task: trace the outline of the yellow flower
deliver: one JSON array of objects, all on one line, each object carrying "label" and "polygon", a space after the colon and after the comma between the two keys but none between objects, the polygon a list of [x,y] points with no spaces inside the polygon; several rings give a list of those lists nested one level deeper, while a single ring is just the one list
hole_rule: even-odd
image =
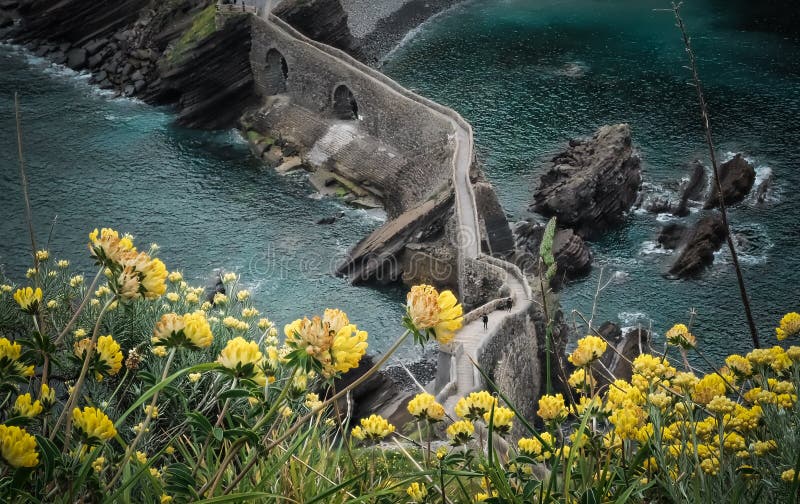
[{"label": "yellow flower", "polygon": [[32,278],[38,274],[38,270],[34,268],[29,268],[26,273],[26,277],[28,278]]},{"label": "yellow flower", "polygon": [[614,425],[616,435],[623,439],[637,439],[639,435],[639,428],[644,418],[645,414],[643,410],[638,406],[634,405],[625,408],[614,410],[609,417],[609,421]]},{"label": "yellow flower", "polygon": [[[493,415],[493,429],[501,434],[508,434],[513,426],[513,419],[515,415],[512,409],[504,407],[495,407]],[[490,410],[484,414],[484,420],[488,426],[492,413]]]},{"label": "yellow flower", "polygon": [[13,288],[11,285],[5,284],[0,284],[0,293],[5,293],[10,292],[14,289]]},{"label": "yellow flower", "polygon": [[36,252],[36,257],[38,261],[46,261],[48,260],[50,256],[49,251],[45,250],[40,250]]},{"label": "yellow flower", "polygon": [[660,379],[669,379],[676,375],[676,371],[665,358],[655,356],[648,354],[641,354],[633,360],[633,372],[642,376],[649,381]]},{"label": "yellow flower", "polygon": [[166,494],[162,494],[160,498],[160,504],[169,504],[173,502],[173,497],[170,496]]},{"label": "yellow flower", "polygon": [[364,437],[371,440],[376,440],[384,438],[395,431],[395,426],[389,423],[386,419],[379,415],[373,414],[367,418],[363,418],[360,420],[360,424]]},{"label": "yellow flower", "polygon": [[707,405],[707,409],[713,413],[722,414],[730,413],[734,411],[736,403],[731,400],[723,395],[718,395],[712,399]]},{"label": "yellow flower", "polygon": [[542,453],[543,447],[542,443],[538,439],[534,438],[520,438],[517,443],[519,451],[523,454],[532,457],[538,456]]},{"label": "yellow flower", "polygon": [[442,460],[447,454],[448,450],[446,446],[439,446],[441,447],[437,448],[436,453],[437,459]]},{"label": "yellow flower", "polygon": [[246,300],[250,298],[251,294],[249,290],[243,290],[245,289],[238,291],[236,295],[237,299],[239,302],[243,302]]},{"label": "yellow flower", "polygon": [[104,468],[106,460],[104,457],[100,456],[95,459],[92,463],[92,469],[97,473],[101,473]]},{"label": "yellow flower", "polygon": [[55,300],[49,300],[46,305],[48,309],[52,310],[58,307],[58,302]]},{"label": "yellow flower", "polygon": [[449,343],[453,339],[455,332],[463,326],[463,309],[451,291],[445,290],[440,293],[432,286],[423,284],[412,287],[407,296],[407,315],[405,319],[406,326],[414,333],[417,340],[422,343],[432,336],[441,344]]},{"label": "yellow flower", "polygon": [[147,454],[141,451],[136,451],[136,458],[141,464],[145,464],[147,461]]},{"label": "yellow flower", "polygon": [[157,357],[166,357],[167,353],[167,351],[165,347],[161,346],[157,346],[152,349],[152,353]]},{"label": "yellow flower", "polygon": [[0,425],[0,454],[5,461],[11,466],[15,468],[24,467],[35,467],[38,463],[38,453],[36,450],[36,441],[34,437],[21,428],[13,426]]},{"label": "yellow flower", "polygon": [[443,406],[436,402],[435,398],[432,394],[426,393],[421,393],[412,398],[407,405],[407,409],[410,414],[419,420],[428,420],[431,422],[437,422],[443,420],[445,413]]},{"label": "yellow flower", "polygon": [[30,393],[26,393],[18,396],[13,407],[14,415],[32,418],[38,415],[43,411],[43,407],[39,400],[33,401]]},{"label": "yellow flower", "polygon": [[29,313],[34,313],[41,302],[43,294],[41,288],[34,289],[30,287],[24,287],[26,288],[19,289],[14,293],[13,297],[23,311]]},{"label": "yellow flower", "polygon": [[578,367],[584,366],[600,358],[607,348],[607,344],[602,338],[595,336],[590,335],[578,340],[576,349],[568,357],[569,362]]},{"label": "yellow flower", "polygon": [[451,439],[453,445],[456,446],[468,442],[473,436],[475,428],[471,420],[460,420],[448,426],[446,433],[449,439]]},{"label": "yellow flower", "polygon": [[314,393],[307,393],[304,404],[309,410],[314,411],[319,410],[322,406],[322,401],[320,401],[318,394]]},{"label": "yellow flower", "polygon": [[742,356],[737,354],[733,354],[728,356],[725,360],[726,365],[732,370],[737,377],[744,378],[750,377],[752,374],[752,366],[749,360]]},{"label": "yellow flower", "polygon": [[17,361],[21,356],[22,346],[18,343],[12,342],[6,338],[2,337],[0,340],[0,360],[5,359],[12,361]]},{"label": "yellow flower", "polygon": [[76,407],[72,411],[74,425],[81,431],[87,443],[91,444],[108,441],[116,436],[117,432],[112,421],[103,412],[96,408],[92,407],[86,407],[82,410]]},{"label": "yellow flower", "polygon": [[587,374],[584,368],[580,367],[573,372],[568,379],[568,384],[575,389],[580,391],[586,388],[591,388],[595,386],[597,382],[591,374]]},{"label": "yellow flower", "polygon": [[184,347],[196,350],[209,347],[213,340],[213,335],[205,314],[202,310],[180,316],[174,313],[164,314],[155,326],[153,338],[153,344],[157,346],[174,347]]},{"label": "yellow flower", "polygon": [[[110,334],[105,336],[100,336],[97,341],[97,354],[100,366],[101,372],[107,373],[110,377],[116,374],[121,370],[123,355],[119,345]],[[98,381],[102,380],[101,376]]]},{"label": "yellow flower", "polygon": [[198,295],[192,292],[186,293],[185,300],[187,304],[198,304],[199,300]]},{"label": "yellow flower", "polygon": [[713,475],[717,475],[720,465],[719,459],[715,457],[710,457],[712,458],[707,458],[701,461],[700,467],[706,474]]},{"label": "yellow flower", "polygon": [[758,441],[754,442],[752,448],[754,453],[758,456],[762,456],[769,452],[777,450],[777,442],[774,440],[767,440],[765,441]]},{"label": "yellow flower", "polygon": [[213,297],[213,304],[216,305],[223,305],[227,303],[228,299],[226,295],[218,292]]},{"label": "yellow flower", "polygon": [[455,407],[455,412],[458,417],[471,420],[475,420],[480,418],[497,405],[497,399],[487,391],[471,392],[468,396],[459,399]]},{"label": "yellow flower", "polygon": [[787,356],[795,363],[800,362],[800,346],[790,346],[786,351]]},{"label": "yellow flower", "polygon": [[168,280],[172,283],[177,283],[183,280],[183,277],[181,272],[177,271],[173,271],[168,274]]},{"label": "yellow flower", "polygon": [[96,258],[99,264],[109,266],[113,263],[119,263],[123,256],[130,252],[137,252],[130,237],[126,236],[120,239],[117,231],[109,228],[103,228],[101,231],[95,230],[89,234],[89,249],[92,256]]},{"label": "yellow flower", "polygon": [[250,379],[263,386],[266,382],[266,378],[260,366],[263,360],[263,356],[256,342],[248,341],[241,337],[237,337],[228,341],[225,347],[221,352],[216,362],[225,368],[234,372],[237,377],[242,378]]},{"label": "yellow flower", "polygon": [[190,373],[189,372],[188,377],[189,382],[194,383],[195,383],[199,381],[201,377],[201,373]]},{"label": "yellow flower", "polygon": [[539,398],[537,415],[545,421],[553,421],[560,422],[565,418],[568,412],[562,394],[559,393],[554,395],[544,395]]},{"label": "yellow flower", "polygon": [[417,482],[413,482],[406,490],[407,495],[411,498],[413,502],[422,503],[428,494],[427,489],[425,485]]},{"label": "yellow flower", "polygon": [[252,308],[244,308],[241,313],[242,317],[247,319],[248,318],[252,318],[256,316],[260,313],[257,309],[250,307]]},{"label": "yellow flower", "polygon": [[45,383],[41,384],[39,400],[45,409],[46,409],[53,405],[55,401],[55,390],[50,387]]},{"label": "yellow flower", "polygon": [[340,373],[345,373],[359,366],[360,359],[365,355],[368,346],[367,339],[368,335],[366,331],[358,330],[355,325],[349,324],[344,326],[336,332],[330,352],[332,357],[334,370]]},{"label": "yellow flower", "polygon": [[688,329],[686,325],[682,324],[675,324],[671,329],[667,331],[665,337],[668,344],[686,349],[692,348],[696,347],[696,338]]},{"label": "yellow flower", "polygon": [[228,272],[230,273],[225,273],[221,278],[223,283],[228,284],[236,281],[237,279],[237,275],[232,272]]},{"label": "yellow flower", "polygon": [[174,447],[170,445],[165,449],[165,453],[168,455],[172,455],[175,453],[175,449]]},{"label": "yellow flower", "polygon": [[800,333],[800,314],[796,312],[790,312],[783,316],[778,327],[776,329],[776,336],[779,341]]},{"label": "yellow flower", "polygon": [[717,373],[710,373],[702,378],[695,386],[692,395],[692,399],[696,402],[705,405],[710,403],[715,397],[724,395],[726,390],[724,380]]},{"label": "yellow flower", "polygon": [[81,275],[76,275],[72,277],[71,277],[69,281],[70,286],[74,288],[76,288],[81,285],[82,285],[84,281],[84,277]]},{"label": "yellow flower", "polygon": [[171,303],[175,303],[179,301],[181,296],[177,293],[173,292],[170,292],[166,294],[166,296],[167,300]]}]

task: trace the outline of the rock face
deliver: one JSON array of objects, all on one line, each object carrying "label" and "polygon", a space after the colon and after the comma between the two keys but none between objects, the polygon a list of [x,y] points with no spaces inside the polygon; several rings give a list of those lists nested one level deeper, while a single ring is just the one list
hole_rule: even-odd
[{"label": "rock face", "polygon": [[[755,170],[753,165],[746,160],[741,154],[737,154],[734,158],[726,162],[719,166],[720,183],[722,187],[722,191],[726,205],[732,205],[742,201],[751,190],[755,181]],[[713,182],[709,197],[704,206],[705,209],[711,209],[719,206],[719,191]]]},{"label": "rock face", "polygon": [[[615,350],[609,348],[600,360],[616,379],[630,380],[632,375],[631,362],[641,354],[642,349],[646,348],[650,339],[649,331],[642,329],[633,329],[628,331],[623,335],[621,328],[615,323],[606,321],[597,329],[600,334]],[[604,373],[596,373],[596,377],[602,383],[610,383]]]},{"label": "rock face", "polygon": [[354,53],[354,40],[348,27],[348,16],[338,0],[308,0],[301,2],[289,1],[283,2],[274,9],[273,13],[313,40],[341,49],[347,52]]},{"label": "rock face", "polygon": [[664,249],[676,249],[684,242],[688,232],[687,228],[684,224],[676,223],[669,223],[660,230],[657,241]]},{"label": "rock face", "polygon": [[[588,273],[591,269],[592,255],[584,240],[570,229],[558,229],[555,234],[553,244],[553,254],[557,265],[558,277],[566,276],[567,280],[580,277]],[[530,271],[538,266],[539,250],[545,226],[527,221],[516,223],[514,229],[516,246],[518,252],[516,261]]]},{"label": "rock face", "polygon": [[701,199],[707,184],[707,177],[705,168],[699,160],[694,160],[691,165],[691,174],[689,179],[683,187],[683,191],[679,202],[673,213],[677,216],[685,216],[689,214],[688,204],[690,200],[697,201]]},{"label": "rock face", "polygon": [[560,226],[570,227],[583,238],[595,238],[607,229],[620,223],[635,200],[641,184],[640,161],[632,146],[630,129],[627,123],[601,127],[589,140],[572,140],[568,149],[552,158],[553,166],[541,177],[539,186],[534,195],[533,210],[545,216],[556,216]]},{"label": "rock face", "polygon": [[671,275],[681,278],[696,276],[706,267],[712,264],[714,259],[714,252],[718,251],[725,240],[725,232],[720,214],[714,213],[701,219],[692,230],[687,232],[685,240],[686,244],[669,271]]}]

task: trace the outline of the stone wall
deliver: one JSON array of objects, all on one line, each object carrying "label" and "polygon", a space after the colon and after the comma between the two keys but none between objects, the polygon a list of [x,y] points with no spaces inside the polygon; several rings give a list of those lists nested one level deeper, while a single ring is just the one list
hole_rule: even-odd
[{"label": "stone wall", "polygon": [[358,62],[343,52],[308,39],[275,16],[271,16],[269,22],[252,16],[252,46],[250,57],[256,90],[263,96],[286,94],[293,104],[308,110],[311,114],[335,121],[343,118],[337,105],[337,89],[348,97],[344,101],[357,109],[357,118],[351,121],[359,133],[371,136],[387,143],[387,147],[403,153],[408,162],[393,166],[360,166],[359,175],[371,182],[389,198],[395,200],[392,213],[398,213],[421,203],[450,183],[453,166],[446,161],[453,157],[453,145],[449,138],[453,133],[453,126],[441,111],[428,105],[428,101],[414,95],[378,72]]},{"label": "stone wall", "polygon": [[482,260],[466,259],[461,263],[460,284],[460,298],[466,312],[499,297],[505,297],[509,295],[508,289],[505,285],[507,273],[501,268]]}]

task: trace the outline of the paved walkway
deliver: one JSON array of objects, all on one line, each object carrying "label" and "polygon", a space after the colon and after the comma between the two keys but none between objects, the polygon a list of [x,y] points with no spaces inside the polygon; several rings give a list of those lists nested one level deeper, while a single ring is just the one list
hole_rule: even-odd
[{"label": "paved walkway", "polygon": [[[480,258],[480,226],[474,194],[469,176],[473,158],[473,136],[471,126],[455,112],[407,90],[386,76],[343,53],[306,38],[271,14],[269,20],[280,29],[302,43],[338,59],[341,64],[359,72],[389,90],[413,100],[427,107],[452,125],[453,131],[450,138],[454,145],[454,155],[452,161],[452,172],[457,214],[459,221],[459,261],[475,260]],[[481,386],[481,377],[469,358],[477,362],[477,353],[483,342],[497,331],[505,317],[516,314],[529,308],[531,301],[526,293],[529,289],[524,283],[524,274],[521,278],[509,272],[517,267],[507,262],[504,269],[508,272],[506,283],[510,290],[513,301],[512,311],[499,310],[489,313],[488,329],[484,330],[480,316],[457,332],[453,348],[462,345],[464,352],[457,352],[456,372],[456,384],[444,404],[450,414],[458,398]]]}]

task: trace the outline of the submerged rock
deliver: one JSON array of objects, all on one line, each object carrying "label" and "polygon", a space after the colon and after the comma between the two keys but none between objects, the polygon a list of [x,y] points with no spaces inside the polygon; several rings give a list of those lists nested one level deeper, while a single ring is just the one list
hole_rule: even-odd
[{"label": "submerged rock", "polygon": [[714,259],[714,253],[719,250],[725,240],[725,231],[720,214],[715,212],[697,222],[693,229],[687,232],[683,249],[669,271],[671,275],[680,278],[696,276],[706,267],[712,264]]},{"label": "submerged rock", "polygon": [[[736,154],[734,158],[720,165],[718,169],[725,205],[732,205],[741,202],[745,198],[752,188],[755,181],[755,171],[754,166],[750,163],[740,154]],[[715,183],[712,183],[712,188],[708,199],[705,204],[704,208],[709,209],[718,207],[720,203],[719,198],[719,192]]]},{"label": "submerged rock", "polygon": [[560,226],[569,227],[582,237],[590,239],[595,238],[609,228],[619,224],[636,199],[641,183],[640,161],[633,148],[630,129],[626,123],[601,127],[589,140],[572,140],[567,150],[555,156],[552,161],[553,165],[540,179],[539,186],[534,195],[532,210],[549,217],[556,216]]},{"label": "submerged rock", "polygon": [[[553,242],[553,255],[557,265],[558,276],[572,279],[580,277],[588,273],[591,269],[592,255],[585,241],[571,229],[558,229],[555,234]],[[538,265],[539,249],[544,231],[545,225],[524,221],[514,225],[515,243],[517,250],[517,263],[529,270],[534,270]]]},{"label": "submerged rock", "polygon": [[677,216],[685,216],[689,214],[688,205],[690,201],[699,201],[702,197],[707,184],[707,177],[705,168],[699,160],[694,160],[691,165],[691,174],[689,179],[684,185],[680,201],[672,213]]}]

